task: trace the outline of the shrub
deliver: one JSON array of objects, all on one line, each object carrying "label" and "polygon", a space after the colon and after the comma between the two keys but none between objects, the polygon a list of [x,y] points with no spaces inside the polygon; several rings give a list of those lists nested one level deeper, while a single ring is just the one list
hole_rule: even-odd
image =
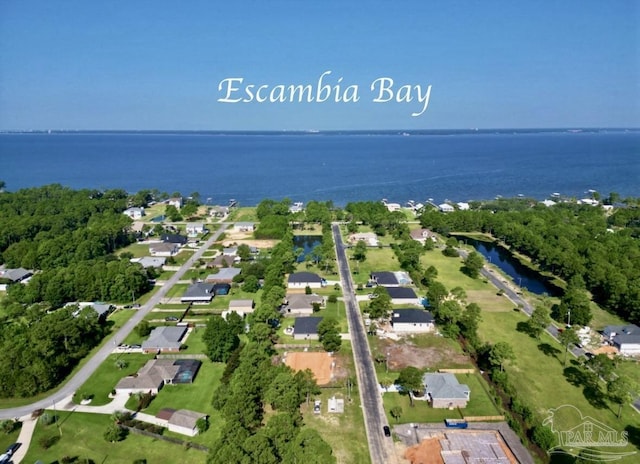
[{"label": "shrub", "polygon": [[335,303],[339,300],[338,299],[337,295],[333,294],[332,294],[328,297],[327,301],[330,303]]},{"label": "shrub", "polygon": [[45,413],[40,417],[40,421],[44,426],[48,426],[56,422],[58,418],[57,416],[49,413]]},{"label": "shrub", "polygon": [[125,438],[127,434],[127,430],[117,424],[113,423],[108,426],[103,436],[105,440],[112,443],[116,442],[121,441]]},{"label": "shrub", "polygon": [[45,436],[41,437],[38,441],[39,445],[45,450],[49,449],[52,446],[59,441],[60,437],[57,435],[48,435],[50,436]]},{"label": "shrub", "polygon": [[545,450],[549,450],[555,446],[556,442],[556,436],[554,432],[548,427],[541,425],[536,425],[533,429],[531,439],[540,447]]}]

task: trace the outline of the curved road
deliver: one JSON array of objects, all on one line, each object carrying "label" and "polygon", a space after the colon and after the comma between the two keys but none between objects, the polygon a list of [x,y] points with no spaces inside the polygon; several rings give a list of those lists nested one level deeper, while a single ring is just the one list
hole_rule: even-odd
[{"label": "curved road", "polygon": [[361,402],[372,464],[391,464],[397,462],[392,438],[386,437],[383,432],[383,426],[387,424],[376,374],[362,319],[356,298],[348,261],[338,224],[334,223],[332,227],[339,271],[343,287],[343,294],[351,339]]},{"label": "curved road", "polygon": [[220,228],[186,261],[174,275],[170,277],[162,287],[117,331],[81,369],[56,392],[45,398],[28,405],[0,410],[0,419],[6,419],[17,418],[30,415],[32,411],[41,408],[45,409],[66,398],[81,387],[107,357],[111,354],[114,347],[121,343],[134,328],[164,297],[169,290],[218,238],[223,231],[227,228],[229,224],[222,224]]}]

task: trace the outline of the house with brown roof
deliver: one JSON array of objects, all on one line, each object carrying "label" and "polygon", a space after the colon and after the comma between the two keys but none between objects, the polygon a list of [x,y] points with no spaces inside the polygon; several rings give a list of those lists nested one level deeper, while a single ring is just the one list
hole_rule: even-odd
[{"label": "house with brown roof", "polygon": [[217,256],[212,260],[207,263],[207,268],[217,268],[232,267],[236,261],[236,257],[222,254]]},{"label": "house with brown roof", "polygon": [[422,228],[420,229],[410,230],[410,235],[412,239],[418,241],[423,244],[428,240],[437,241],[437,236],[429,229]]},{"label": "house with brown roof", "polygon": [[325,303],[324,297],[314,294],[310,294],[288,293],[285,298],[281,310],[284,314],[294,316],[298,315],[305,316],[311,316],[313,313],[313,304],[316,303],[323,307]]}]

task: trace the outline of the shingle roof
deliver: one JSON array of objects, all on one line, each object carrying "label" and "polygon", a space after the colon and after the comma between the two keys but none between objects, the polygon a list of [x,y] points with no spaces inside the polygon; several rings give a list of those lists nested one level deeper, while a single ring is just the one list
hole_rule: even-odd
[{"label": "shingle roof", "polygon": [[206,414],[188,410],[181,409],[174,412],[171,416],[168,421],[169,424],[187,428],[192,429],[196,428],[196,423],[198,419],[208,416]]},{"label": "shingle roof", "polygon": [[382,286],[387,285],[398,285],[399,283],[396,276],[393,272],[385,271],[371,273],[371,278],[376,281],[377,284]]},{"label": "shingle roof", "polygon": [[423,382],[426,386],[425,391],[428,394],[434,399],[468,399],[470,390],[468,386],[464,384],[460,384],[455,376],[449,373],[428,373],[423,376]]},{"label": "shingle roof", "polygon": [[164,234],[160,237],[162,241],[167,243],[186,244],[188,240],[188,238],[187,237],[175,234]]},{"label": "shingle roof", "polygon": [[322,283],[322,278],[315,273],[307,272],[297,272],[289,275],[288,282],[291,283]]},{"label": "shingle roof", "polygon": [[392,317],[392,324],[401,323],[432,323],[434,319],[431,313],[427,311],[418,309],[394,309]]},{"label": "shingle roof", "polygon": [[239,299],[237,300],[231,300],[228,307],[231,311],[231,309],[240,308],[253,308],[255,302],[251,299]]},{"label": "shingle roof", "polygon": [[0,278],[4,278],[16,282],[22,280],[27,277],[33,274],[33,272],[29,270],[22,268],[18,268],[14,269],[7,269],[0,273]]},{"label": "shingle roof", "polygon": [[197,282],[188,287],[184,294],[182,295],[181,299],[208,298],[213,298],[214,295],[213,290],[213,284],[209,283],[201,282]]},{"label": "shingle roof", "polygon": [[162,327],[156,327],[151,333],[148,339],[142,343],[142,350],[169,349],[178,349],[181,345],[180,341],[184,335],[187,329],[186,327],[175,327],[166,326]]},{"label": "shingle roof", "polygon": [[322,303],[323,299],[321,296],[313,294],[309,295],[303,294],[286,294],[286,300],[288,305],[290,309],[294,310],[299,309],[303,309],[312,308],[312,303],[316,302],[318,303]]},{"label": "shingle roof", "polygon": [[398,299],[402,298],[407,299],[416,299],[417,295],[413,289],[408,287],[389,287],[386,289],[389,295],[393,299]]},{"label": "shingle roof", "polygon": [[297,318],[294,324],[294,334],[317,334],[317,328],[323,317],[301,317]]}]

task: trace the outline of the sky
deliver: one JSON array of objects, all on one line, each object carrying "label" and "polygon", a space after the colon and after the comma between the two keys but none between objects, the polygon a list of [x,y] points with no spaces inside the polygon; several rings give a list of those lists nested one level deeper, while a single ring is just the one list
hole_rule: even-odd
[{"label": "sky", "polygon": [[[640,1],[545,0],[521,2],[505,1],[280,1],[111,1],[107,2],[71,1],[0,0],[0,130],[326,130],[605,127],[640,127]],[[245,85],[267,86],[263,102],[223,102],[226,86],[219,90],[220,83],[229,78],[243,78],[228,100],[243,99]],[[269,92],[278,86],[311,85],[314,101],[269,101]],[[319,78],[326,72],[323,83],[332,89],[326,102],[316,101]],[[380,77],[394,80],[377,103],[379,88],[370,85]],[[352,101],[343,101],[348,86],[352,93]],[[357,88],[358,101],[353,101],[353,89]]]}]

